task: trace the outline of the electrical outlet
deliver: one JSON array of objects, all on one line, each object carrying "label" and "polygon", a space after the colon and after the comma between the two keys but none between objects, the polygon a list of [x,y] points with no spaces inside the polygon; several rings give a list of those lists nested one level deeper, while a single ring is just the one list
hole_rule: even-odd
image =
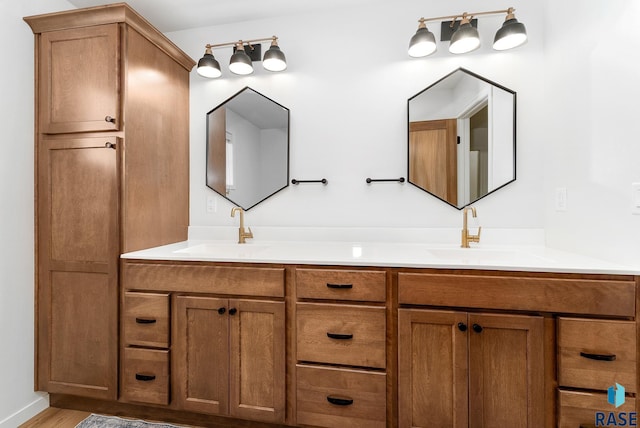
[{"label": "electrical outlet", "polygon": [[209,213],[213,213],[217,212],[217,201],[215,197],[213,196],[207,196],[206,201],[206,212]]},{"label": "electrical outlet", "polygon": [[555,210],[561,212],[567,211],[567,191],[566,187],[559,187],[561,188],[556,188],[555,193]]}]

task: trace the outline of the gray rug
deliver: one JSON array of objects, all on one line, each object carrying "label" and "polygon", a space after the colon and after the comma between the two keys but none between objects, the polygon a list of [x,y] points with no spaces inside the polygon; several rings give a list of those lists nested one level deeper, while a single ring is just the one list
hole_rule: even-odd
[{"label": "gray rug", "polygon": [[77,425],[76,428],[181,428],[175,425],[160,423],[152,423],[140,420],[132,420],[115,417],[92,414]]}]

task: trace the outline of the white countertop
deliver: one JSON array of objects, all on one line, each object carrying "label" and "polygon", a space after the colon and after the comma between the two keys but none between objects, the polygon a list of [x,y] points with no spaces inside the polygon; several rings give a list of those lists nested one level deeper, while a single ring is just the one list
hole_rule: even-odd
[{"label": "white countertop", "polygon": [[640,275],[639,269],[553,249],[540,245],[513,245],[471,244],[472,248],[460,248],[458,244],[427,244],[412,242],[378,242],[308,241],[304,240],[278,241],[248,240],[245,245],[229,239],[211,240],[194,239],[173,244],[123,254],[121,258],[149,260],[222,262],[363,266],[421,268],[467,269],[543,272]]}]

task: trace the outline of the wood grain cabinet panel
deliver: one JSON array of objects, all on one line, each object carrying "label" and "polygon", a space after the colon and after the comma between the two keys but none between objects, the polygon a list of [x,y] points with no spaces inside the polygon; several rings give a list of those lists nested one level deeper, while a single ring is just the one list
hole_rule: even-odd
[{"label": "wood grain cabinet panel", "polygon": [[38,185],[39,193],[37,219],[39,226],[37,233],[38,247],[37,294],[38,304],[38,345],[37,350],[38,388],[46,391],[112,399],[116,398],[117,372],[117,264],[118,250],[117,179],[118,151],[105,147],[105,142],[115,144],[118,140],[112,137],[55,140],[43,139],[38,150]]},{"label": "wood grain cabinet panel", "polygon": [[635,393],[637,389],[636,384],[637,374],[637,350],[636,323],[629,321],[602,320],[571,318],[558,318],[558,378],[560,386],[598,390],[605,390],[616,383],[623,385],[628,393]]},{"label": "wood grain cabinet panel", "polygon": [[[120,34],[118,24],[113,24],[46,32],[41,38],[38,60],[40,64],[39,76],[40,86],[39,98],[40,128],[43,133],[68,133],[117,130],[121,122],[120,107],[120,81],[119,48]],[[112,116],[113,122],[104,119]]]},{"label": "wood grain cabinet panel", "polygon": [[164,405],[169,404],[169,351],[165,350],[134,348],[128,348],[124,350],[123,371],[123,378],[121,379],[122,391],[122,400],[128,401]]},{"label": "wood grain cabinet panel", "polygon": [[302,361],[349,365],[354,366],[380,368],[386,368],[386,314],[384,308],[378,307],[349,305],[304,303],[297,303],[296,307],[297,339],[297,359]]},{"label": "wood grain cabinet panel", "polygon": [[307,269],[301,268],[296,270],[296,287],[298,299],[323,299],[347,301],[357,301],[384,302],[386,298],[386,272],[382,271],[358,270],[347,270]]},{"label": "wood grain cabinet panel", "polygon": [[179,408],[204,413],[226,415],[272,422],[284,422],[285,400],[285,359],[284,302],[255,301],[188,296],[175,296],[175,350],[173,356],[173,378],[176,403]]},{"label": "wood grain cabinet panel", "polygon": [[382,373],[341,368],[323,367],[298,364],[296,368],[297,374],[297,424],[328,427],[381,428],[386,427],[386,374]]},{"label": "wood grain cabinet panel", "polygon": [[36,36],[36,137],[36,306],[37,310],[36,349],[36,389],[48,392],[114,400],[118,392],[118,314],[119,254],[184,240],[187,236],[188,216],[189,104],[189,72],[195,62],[123,2],[111,5],[24,17]]},{"label": "wood grain cabinet panel", "polygon": [[169,314],[170,306],[170,298],[169,294],[125,292],[123,310],[121,318],[122,319],[124,334],[124,345],[132,345],[165,348],[169,347],[170,335],[170,318]]},{"label": "wood grain cabinet panel", "polygon": [[544,394],[543,323],[541,317],[416,309],[399,309],[399,427],[437,427],[521,427],[536,428],[544,425]]},{"label": "wood grain cabinet panel", "polygon": [[[628,397],[624,404],[617,408],[608,403],[607,397],[607,393],[602,393],[579,391],[564,391],[560,390],[558,400],[558,428],[589,428],[599,426],[606,426],[607,419],[604,419],[604,423],[596,423],[596,412],[601,412],[607,415],[611,412],[618,414],[622,412],[628,413],[636,411],[635,398]],[[627,419],[627,426],[634,426],[629,424]]]}]

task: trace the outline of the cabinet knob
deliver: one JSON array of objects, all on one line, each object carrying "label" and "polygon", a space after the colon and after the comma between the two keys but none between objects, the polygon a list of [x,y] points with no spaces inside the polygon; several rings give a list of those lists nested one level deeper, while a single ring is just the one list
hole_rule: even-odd
[{"label": "cabinet knob", "polygon": [[226,312],[226,308],[222,307],[218,309],[218,314],[222,315]]},{"label": "cabinet knob", "polygon": [[116,123],[116,119],[113,117],[108,115],[105,117],[105,121],[108,122],[116,124],[114,123]]},{"label": "cabinet knob", "polygon": [[109,142],[105,143],[105,148],[113,149],[115,150],[116,148],[116,144],[114,143]]},{"label": "cabinet knob", "polygon": [[467,331],[468,328],[466,324],[462,322],[461,322],[457,325],[459,330],[463,332]]},{"label": "cabinet knob", "polygon": [[481,333],[483,331],[483,327],[478,324],[476,324],[474,323],[472,327],[473,331],[477,333]]},{"label": "cabinet knob", "polygon": [[230,308],[229,310],[229,314],[233,316],[234,315],[237,313],[237,309],[235,308]]}]

